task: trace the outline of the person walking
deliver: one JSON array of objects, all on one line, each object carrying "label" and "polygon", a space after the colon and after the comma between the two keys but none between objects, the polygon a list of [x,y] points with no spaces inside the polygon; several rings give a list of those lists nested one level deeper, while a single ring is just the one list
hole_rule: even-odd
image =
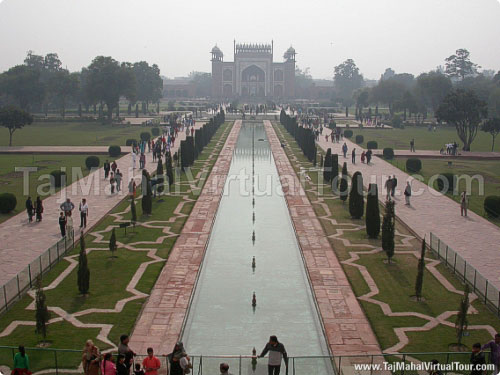
[{"label": "person walking", "polygon": [[461,195],[460,203],[461,211],[461,216],[463,216],[467,217],[467,210],[468,202],[467,198],[466,193],[464,190]]},{"label": "person walking", "polygon": [[36,221],[38,222],[42,221],[42,215],[44,210],[41,198],[38,196],[35,203]]},{"label": "person walking", "polygon": [[269,341],[258,358],[263,358],[269,351],[268,370],[268,375],[279,375],[280,373],[281,364],[282,358],[285,362],[286,367],[288,367],[288,358],[286,350],[283,344],[278,341],[277,337],[274,335],[270,337]]},{"label": "person walking", "polygon": [[111,194],[114,194],[115,190],[115,181],[116,183],[115,179],[113,171],[112,173],[111,171],[109,180],[110,186],[110,190]]},{"label": "person walking", "polygon": [[66,233],[66,224],[67,222],[66,217],[64,214],[61,210],[60,215],[58,220],[61,234],[62,237],[65,237]]},{"label": "person walking", "polygon": [[24,346],[20,345],[18,348],[19,352],[14,355],[13,365],[13,369],[11,375],[31,375],[31,371],[29,369],[29,359],[26,353],[25,354],[25,350]]},{"label": "person walking", "polygon": [[82,359],[82,364],[85,375],[99,375],[99,371],[100,353],[98,348],[94,344],[92,340],[87,340],[87,341],[83,350]]},{"label": "person walking", "polygon": [[410,206],[411,188],[410,182],[408,181],[407,180],[407,184],[404,191],[405,199],[405,204],[408,206]]},{"label": "person walking", "polygon": [[356,156],[356,151],[355,147],[352,151],[351,156],[352,154],[352,164],[355,164]]},{"label": "person walking", "polygon": [[114,162],[111,164],[111,169],[113,173],[116,173],[117,165],[116,161],[112,161]]},{"label": "person walking", "polygon": [[129,194],[129,195],[131,198],[135,198],[136,194],[136,183],[134,179],[135,178],[131,178],[131,179],[128,186]]},{"label": "person walking", "polygon": [[366,152],[366,156],[367,164],[370,164],[372,156],[372,150],[370,149]]},{"label": "person walking", "polygon": [[136,169],[136,160],[137,156],[135,152],[133,150],[132,155],[132,159],[133,169]]},{"label": "person walking", "polygon": [[86,228],[88,216],[89,208],[87,202],[85,198],[83,198],[79,206],[80,216],[81,221],[80,228]]},{"label": "person walking", "polygon": [[[485,371],[483,369],[486,364],[485,356],[481,349],[481,344],[479,343],[475,343],[472,347],[472,351],[470,359],[470,363],[472,366],[472,370],[469,375],[484,375]],[[493,373],[496,375],[497,373],[498,372]]]},{"label": "person walking", "polygon": [[107,159],[103,165],[104,170],[105,174],[105,179],[107,179],[109,175],[110,169],[110,164],[108,160]]},{"label": "person walking", "polygon": [[395,193],[398,181],[397,180],[396,176],[394,174],[392,180],[391,192],[391,196],[394,197],[395,195]]},{"label": "person walking", "polygon": [[119,355],[123,355],[124,357],[124,363],[127,369],[127,374],[130,370],[131,365],[132,366],[134,356],[136,355],[128,346],[130,339],[128,335],[125,334],[120,336],[120,343],[118,347],[118,351]]},{"label": "person walking", "polygon": [[185,374],[181,366],[180,361],[184,353],[185,355],[186,353],[182,342],[177,342],[172,352],[168,355],[168,359],[170,364],[170,375],[181,375]]},{"label": "person walking", "polygon": [[386,200],[389,201],[391,200],[392,184],[393,182],[391,177],[389,176],[385,183],[386,193]]},{"label": "person walking", "polygon": [[30,224],[33,220],[34,212],[34,208],[33,203],[30,196],[29,196],[25,204],[27,212],[29,222]]},{"label": "person walking", "polygon": [[121,185],[123,176],[119,169],[118,168],[115,174],[116,187],[116,191],[119,192],[121,191]]},{"label": "person walking", "polygon": [[112,354],[110,353],[106,353],[101,363],[101,375],[117,375],[117,370],[115,365],[113,361],[112,360]]},{"label": "person walking", "polygon": [[345,142],[342,147],[342,150],[344,158],[346,158],[347,152],[348,152],[348,148]]},{"label": "person walking", "polygon": [[413,138],[410,142],[410,150],[411,152],[415,152],[415,142]]},{"label": "person walking", "polygon": [[160,361],[156,356],[155,358],[153,348],[149,347],[148,349],[147,347],[147,352],[148,356],[143,359],[142,366],[145,371],[145,375],[158,375],[158,369],[160,369],[161,365]]},{"label": "person walking", "polygon": [[67,198],[65,202],[64,202],[60,205],[60,209],[65,212],[65,216],[72,216],[72,212],[75,206],[74,205],[71,201],[70,198]]},{"label": "person walking", "polygon": [[494,339],[482,346],[482,350],[488,350],[490,351],[490,355],[489,359],[490,363],[494,365],[495,367],[494,374],[498,374],[500,371],[500,333],[496,333]]}]

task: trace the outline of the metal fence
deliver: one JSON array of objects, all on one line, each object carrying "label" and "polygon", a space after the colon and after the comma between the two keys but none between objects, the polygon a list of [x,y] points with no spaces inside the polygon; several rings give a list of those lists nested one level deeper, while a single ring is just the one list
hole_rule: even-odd
[{"label": "metal fence", "polygon": [[500,291],[486,278],[449,246],[432,233],[430,235],[430,248],[437,256],[439,260],[446,264],[458,277],[471,286],[473,292],[489,307],[500,317]]},{"label": "metal fence", "polygon": [[[399,375],[422,374],[429,373],[425,366],[429,366],[432,360],[436,360],[444,367],[441,374],[469,374],[471,370],[465,367],[470,361],[470,352],[430,352],[428,353],[406,353],[371,355],[327,356],[312,356],[290,357],[288,361],[288,370],[282,363],[282,374],[294,375]],[[60,375],[65,374],[83,374],[81,363],[82,357],[82,350],[42,348],[25,348],[30,361],[30,370],[35,373]],[[220,363],[228,363],[232,375],[264,375],[268,374],[267,357],[262,359],[247,355],[237,356],[204,356],[194,355],[189,357],[192,365],[191,375],[205,375],[218,374]],[[17,347],[5,346],[0,346],[0,366],[4,369],[11,368],[14,355],[17,351]],[[160,375],[165,375],[169,373],[169,360],[166,354],[155,354],[161,361]],[[145,354],[135,356],[135,363],[142,363]],[[116,353],[113,354],[116,361]]]},{"label": "metal fence", "polygon": [[[69,228],[65,237],[62,238],[33,261],[24,269],[0,288],[0,314],[6,311],[32,288],[35,283],[37,277],[44,274],[54,267],[65,254],[70,250],[74,248],[74,228]],[[21,247],[18,251],[22,252]]]}]

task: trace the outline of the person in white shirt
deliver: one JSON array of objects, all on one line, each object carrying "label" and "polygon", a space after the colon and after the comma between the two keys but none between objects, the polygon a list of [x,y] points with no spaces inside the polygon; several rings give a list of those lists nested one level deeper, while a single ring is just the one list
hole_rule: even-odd
[{"label": "person in white shirt", "polygon": [[86,228],[88,215],[88,209],[89,211],[88,205],[85,198],[83,198],[82,201],[79,206],[80,214],[81,221],[80,228]]},{"label": "person in white shirt", "polygon": [[137,157],[135,152],[132,152],[132,159],[133,169],[137,168],[136,167],[136,157]]}]

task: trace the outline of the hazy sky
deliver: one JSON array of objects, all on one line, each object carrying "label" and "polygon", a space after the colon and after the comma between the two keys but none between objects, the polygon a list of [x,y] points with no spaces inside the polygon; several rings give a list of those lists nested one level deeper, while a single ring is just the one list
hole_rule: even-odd
[{"label": "hazy sky", "polygon": [[332,78],[334,66],[348,58],[353,58],[366,78],[379,78],[384,69],[391,66],[397,72],[420,73],[444,64],[444,59],[459,48],[467,48],[471,53],[472,60],[487,69],[500,70],[500,4],[498,0],[221,0],[0,0],[0,71],[22,62],[29,49],[40,55],[56,51],[69,70],[77,70],[86,65],[97,55],[110,55],[120,61],[133,61],[145,60],[159,65],[162,74],[171,77],[187,75],[191,70],[210,71],[210,49],[216,44],[225,52],[225,60],[232,61],[232,46],[234,37],[239,42],[269,42],[274,38],[275,60],[281,61],[283,52],[292,44],[297,52],[297,63],[302,68],[309,67],[314,78]]}]

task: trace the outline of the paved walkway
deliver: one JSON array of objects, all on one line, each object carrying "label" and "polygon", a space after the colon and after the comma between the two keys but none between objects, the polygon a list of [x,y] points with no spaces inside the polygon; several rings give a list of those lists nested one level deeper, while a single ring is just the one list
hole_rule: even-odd
[{"label": "paved walkway", "polygon": [[[380,201],[385,201],[385,192],[383,188],[388,176],[396,175],[398,182],[398,186],[396,190],[396,215],[422,239],[426,235],[428,240],[432,232],[457,252],[500,291],[500,251],[498,247],[500,240],[500,228],[469,210],[469,217],[461,217],[459,204],[421,182],[417,181],[401,170],[380,158],[374,157],[370,165],[363,164],[359,161],[362,150],[359,146],[345,139],[349,149],[347,159],[343,158],[341,149],[342,143],[330,143],[320,138],[318,145],[325,150],[332,147],[332,153],[339,154],[339,165],[347,161],[348,170],[351,175],[356,171],[362,172],[365,188],[371,181],[378,184]],[[411,206],[405,206],[403,192],[407,181],[411,181],[413,194],[411,201]],[[356,166],[351,163],[351,154],[352,148],[356,148],[357,160]]]},{"label": "paved walkway", "polygon": [[380,354],[381,350],[369,323],[330,244],[323,229],[283,148],[270,122],[264,121],[266,131],[277,168],[282,181],[282,186],[301,249],[319,308],[331,352],[335,355]]},{"label": "paved walkway", "polygon": [[212,227],[230,167],[233,153],[241,126],[241,121],[237,120],[234,125],[197,201],[178,238],[141,314],[131,338],[131,348],[138,353],[145,353],[147,348],[153,346],[158,354],[169,354],[179,338],[184,320],[188,313],[190,298],[194,291],[197,274],[201,265]]},{"label": "paved walkway", "polygon": [[[460,151],[458,155],[454,156],[452,155],[442,154],[438,151],[430,150],[416,150],[416,152],[411,152],[408,150],[394,150],[395,156],[400,157],[407,157],[430,158],[457,159],[461,159],[484,160],[491,159],[496,160],[500,159],[500,152],[468,152]],[[383,155],[383,149],[375,149],[373,151],[374,155],[380,156]]]},{"label": "paved walkway", "polygon": [[[109,146],[10,146],[0,146],[0,154],[108,154]],[[121,153],[130,152],[130,146],[121,146],[123,152]]]},{"label": "paved walkway", "polygon": [[[75,228],[75,241],[79,240],[80,234],[78,205],[82,198],[86,198],[89,206],[88,228],[92,227],[124,198],[128,193],[128,183],[132,177],[140,184],[141,172],[138,168],[132,170],[132,154],[127,154],[116,161],[120,170],[123,174],[122,191],[118,194],[110,194],[109,180],[104,180],[104,172],[101,168],[67,187],[56,194],[43,200],[44,212],[42,221],[29,224],[25,211],[0,224],[0,243],[2,244],[0,252],[0,286],[14,277],[50,247],[56,243],[61,237],[58,222],[60,210],[59,206],[68,196],[76,206],[73,212],[73,224]],[[147,153],[146,169],[150,172],[156,171],[157,163],[152,161],[152,153]],[[181,140],[185,139],[185,131],[176,140],[173,151],[177,151]],[[196,128],[202,125],[197,123]],[[19,202],[22,206],[25,202]]]}]

